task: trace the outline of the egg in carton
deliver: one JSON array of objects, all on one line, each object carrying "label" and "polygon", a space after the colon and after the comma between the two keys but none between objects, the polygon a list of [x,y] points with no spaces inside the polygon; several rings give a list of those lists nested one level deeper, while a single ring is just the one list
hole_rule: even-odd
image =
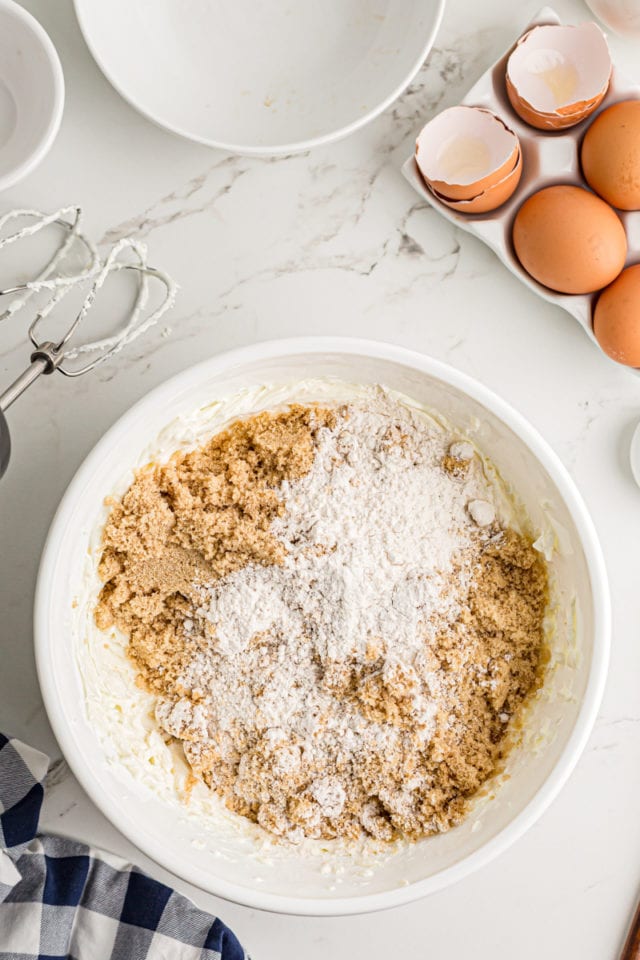
[{"label": "egg in carton", "polygon": [[[470,200],[459,194],[446,196],[440,192],[441,184],[436,180],[427,185],[413,154],[403,165],[403,174],[420,196],[452,223],[485,242],[513,274],[545,300],[560,306],[573,316],[597,345],[593,330],[593,312],[599,292],[573,294],[559,293],[536,281],[523,267],[514,249],[513,228],[517,213],[527,199],[545,187],[564,185],[589,189],[581,171],[580,150],[586,130],[603,110],[617,102],[640,99],[640,85],[631,83],[613,66],[608,86],[603,86],[604,96],[595,96],[585,118],[576,124],[574,118],[568,119],[573,125],[563,129],[561,117],[546,121],[546,114],[539,114],[537,120],[528,113],[528,105],[507,82],[507,62],[522,38],[534,27],[562,24],[554,9],[545,7],[536,15],[516,41],[494,65],[481,77],[464,98],[460,106],[482,108],[504,129],[493,133],[496,155],[496,176],[492,182],[482,184],[483,198],[490,197],[493,190],[497,202]],[[624,227],[627,243],[625,265],[640,263],[640,212],[615,209]],[[520,153],[514,153],[504,130],[515,133]],[[532,118],[539,126],[531,126]]]}]

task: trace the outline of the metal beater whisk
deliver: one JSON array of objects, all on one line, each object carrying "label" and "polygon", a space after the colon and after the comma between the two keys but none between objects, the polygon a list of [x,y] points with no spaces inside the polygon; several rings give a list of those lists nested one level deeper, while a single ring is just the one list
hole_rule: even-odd
[{"label": "metal beater whisk", "polygon": [[[45,293],[48,298],[29,326],[28,335],[33,347],[28,368],[0,395],[0,478],[5,472],[11,452],[10,434],[4,413],[19,396],[40,376],[59,371],[67,377],[77,377],[89,372],[148,330],[174,304],[176,289],[174,283],[166,274],[148,265],[145,246],[131,238],[123,238],[113,246],[106,257],[102,260],[93,244],[80,232],[82,213],[79,207],[66,207],[52,214],[45,214],[32,210],[14,210],[0,218],[0,251],[9,245],[32,236],[49,226],[55,225],[64,231],[63,239],[42,271],[34,279],[0,290],[0,298],[11,297],[4,312],[0,312],[0,322],[23,309],[35,295]],[[73,347],[71,341],[91,309],[98,293],[109,276],[120,271],[133,271],[139,280],[135,302],[114,335]],[[40,333],[43,322],[70,291],[84,285],[89,287],[79,311],[62,337],[56,340],[42,339]],[[83,251],[86,261],[80,270],[73,274],[62,274],[59,268],[77,244]],[[164,286],[164,296],[158,307],[147,312],[150,279],[159,281]],[[7,225],[14,221],[28,221],[13,233],[1,236]],[[127,251],[136,259],[131,260],[121,259]]]}]

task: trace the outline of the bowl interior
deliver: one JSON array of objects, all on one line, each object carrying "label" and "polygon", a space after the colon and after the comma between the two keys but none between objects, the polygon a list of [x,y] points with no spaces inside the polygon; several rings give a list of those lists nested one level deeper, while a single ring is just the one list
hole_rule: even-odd
[{"label": "bowl interior", "polygon": [[50,136],[55,125],[61,96],[61,74],[54,49],[41,27],[16,4],[0,2],[0,181],[13,182],[14,175],[30,161],[43,147]]},{"label": "bowl interior", "polygon": [[328,136],[358,121],[406,83],[425,55],[440,14],[440,0],[296,0],[263,0],[258,4],[242,0],[220,0],[214,4],[191,0],[177,4],[172,0],[112,0],[107,4],[76,0],[76,8],[85,37],[100,66],[117,89],[137,108],[164,126],[197,140],[244,149],[276,149]]},{"label": "bowl interior", "polygon": [[[458,375],[424,358],[417,366],[398,351],[395,359],[359,353],[322,352],[260,357],[260,348],[252,348],[254,357],[233,363],[217,357],[169,381],[122,418],[91,453],[67,493],[52,528],[41,567],[36,608],[36,639],[39,675],[49,715],[64,752],[81,782],[101,809],[139,847],[174,872],[210,891],[248,904],[293,912],[345,912],[402,902],[436,888],[467,872],[505,841],[506,834],[521,832],[542,810],[533,811],[553,770],[570,769],[583,742],[585,690],[593,687],[593,671],[604,673],[606,660],[593,590],[606,593],[606,584],[593,584],[574,503],[549,472],[521,435],[469,391],[469,384],[455,385]],[[83,612],[73,605],[85,573],[89,545],[104,496],[127,485],[134,467],[145,462],[147,444],[175,417],[256,384],[294,384],[309,377],[333,377],[353,383],[382,383],[442,413],[470,436],[493,461],[525,505],[534,527],[557,545],[552,564],[556,605],[553,659],[543,695],[535,703],[528,717],[523,742],[509,757],[507,778],[480,800],[464,824],[446,834],[414,844],[376,862],[375,868],[336,857],[337,872],[320,871],[317,859],[302,857],[296,848],[259,853],[246,837],[207,830],[184,813],[154,796],[144,787],[145,770],[119,761],[118,752],[102,742],[88,720],[73,646],[85,643]]]}]

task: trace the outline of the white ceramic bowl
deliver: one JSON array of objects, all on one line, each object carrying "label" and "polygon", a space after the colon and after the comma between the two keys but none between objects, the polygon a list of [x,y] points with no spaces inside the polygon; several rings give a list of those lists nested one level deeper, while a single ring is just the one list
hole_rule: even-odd
[{"label": "white ceramic bowl", "polygon": [[[252,906],[282,912],[321,915],[345,914],[390,907],[432,892],[466,875],[502,851],[534,823],[561,789],[584,747],[600,702],[608,664],[610,605],[605,568],[594,528],[572,479],[550,447],[518,413],[480,383],[431,358],[387,344],[337,338],[310,338],[259,344],[211,358],[164,383],[139,402],[110,429],[81,466],[62,501],[51,528],[40,567],[35,606],[35,642],[39,678],[50,721],[71,769],[99,808],[139,848],[174,873],[212,893]],[[552,671],[527,720],[524,742],[509,756],[508,778],[495,787],[495,798],[481,802],[459,828],[407,847],[378,865],[368,877],[348,870],[332,884],[294,850],[260,863],[247,841],[235,840],[213,852],[202,827],[144,789],[128,770],[120,769],[87,719],[83,688],[74,655],[78,620],[72,606],[83,576],[91,532],[100,513],[104,496],[122,485],[144,458],[150,440],[178,415],[190,413],[212,400],[232,396],[243,388],[270,383],[290,384],[311,377],[331,377],[357,383],[382,383],[442,412],[476,441],[520,495],[536,528],[552,532],[560,548],[552,563],[558,609]]]},{"label": "white ceramic bowl", "polygon": [[64,101],[64,78],[57,52],[47,33],[33,16],[12,0],[0,0],[0,190],[10,187],[30,173],[46,155],[56,137],[62,117]]},{"label": "white ceramic bowl", "polygon": [[375,117],[402,93],[429,54],[442,16],[445,0],[262,0],[217,0],[216,4],[193,0],[115,0],[75,0],[76,15],[89,48],[107,79],[131,105],[157,124],[194,141],[244,154],[269,155],[295,152],[348,135]]}]

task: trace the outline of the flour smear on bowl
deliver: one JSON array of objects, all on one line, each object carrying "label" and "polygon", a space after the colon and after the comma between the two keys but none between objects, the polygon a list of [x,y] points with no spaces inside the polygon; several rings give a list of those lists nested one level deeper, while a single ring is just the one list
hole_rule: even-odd
[{"label": "flour smear on bowl", "polygon": [[96,524],[84,591],[77,604],[82,627],[78,651],[89,716],[111,762],[124,769],[142,786],[203,824],[203,838],[242,833],[263,856],[278,857],[282,848],[353,856],[363,869],[402,845],[453,827],[486,798],[541,680],[550,625],[547,565],[514,497],[480,451],[443,419],[386,390],[320,382],[298,389],[264,388],[222,401],[171,424],[141,457],[139,473],[126,476]]}]

